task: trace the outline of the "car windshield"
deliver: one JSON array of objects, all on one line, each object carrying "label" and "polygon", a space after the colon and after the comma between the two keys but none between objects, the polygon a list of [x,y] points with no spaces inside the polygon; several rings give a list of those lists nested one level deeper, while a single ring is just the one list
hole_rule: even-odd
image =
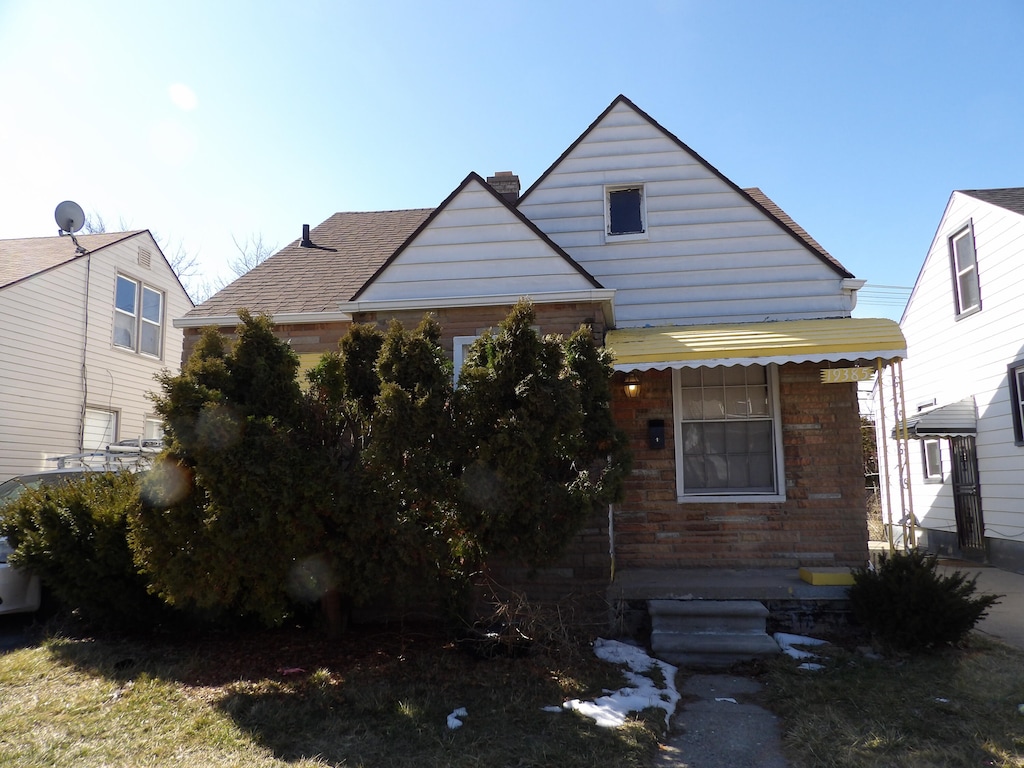
[{"label": "car windshield", "polygon": [[84,470],[75,470],[73,471],[56,471],[28,474],[14,477],[0,484],[0,507],[16,499],[28,490],[35,489],[45,485],[53,485],[60,482],[78,480],[88,472]]}]

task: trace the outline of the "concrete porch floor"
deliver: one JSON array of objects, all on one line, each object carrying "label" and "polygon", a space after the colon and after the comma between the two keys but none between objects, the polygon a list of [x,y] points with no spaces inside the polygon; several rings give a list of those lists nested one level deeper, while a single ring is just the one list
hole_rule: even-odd
[{"label": "concrete porch floor", "polygon": [[769,569],[631,569],[619,571],[605,593],[611,602],[663,599],[787,601],[792,600],[847,600],[847,586],[814,586],[800,579],[798,568]]}]

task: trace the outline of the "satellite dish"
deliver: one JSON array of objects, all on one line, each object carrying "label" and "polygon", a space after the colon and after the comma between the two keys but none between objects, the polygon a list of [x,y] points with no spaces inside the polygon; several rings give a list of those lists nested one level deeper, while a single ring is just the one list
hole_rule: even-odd
[{"label": "satellite dish", "polygon": [[57,206],[55,212],[55,219],[61,232],[73,233],[79,231],[85,225],[85,215],[82,208],[76,203],[72,201],[64,201]]}]

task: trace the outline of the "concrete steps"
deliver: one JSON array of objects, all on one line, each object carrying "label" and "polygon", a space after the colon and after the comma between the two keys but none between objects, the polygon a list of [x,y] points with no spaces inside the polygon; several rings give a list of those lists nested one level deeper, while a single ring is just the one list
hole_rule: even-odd
[{"label": "concrete steps", "polygon": [[651,647],[657,657],[674,664],[683,666],[726,667],[734,663],[780,653],[779,645],[765,632],[768,609],[759,601],[739,600],[679,600],[663,599],[647,601],[651,622]]}]

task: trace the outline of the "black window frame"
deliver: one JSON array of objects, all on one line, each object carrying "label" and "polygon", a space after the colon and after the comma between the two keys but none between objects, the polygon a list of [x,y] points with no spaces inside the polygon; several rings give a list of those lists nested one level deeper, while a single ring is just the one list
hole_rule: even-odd
[{"label": "black window frame", "polygon": [[[956,229],[947,239],[950,263],[955,315],[958,320],[980,312],[982,308],[982,300],[980,288],[980,271],[978,261],[978,255],[973,220],[968,220],[964,225]],[[960,281],[961,273],[956,243],[966,235],[969,239],[973,256],[973,283],[977,298],[977,303],[969,307],[963,307],[963,300]]]},{"label": "black window frame", "polygon": [[1024,392],[1018,383],[1017,370],[1024,370],[1024,357],[1011,363],[1007,366],[1008,382],[1008,387],[1015,446],[1024,447],[1024,409],[1021,402],[1024,397]]},{"label": "black window frame", "polygon": [[613,239],[636,237],[646,235],[648,226],[645,205],[645,188],[643,184],[629,184],[606,187],[606,236]]}]

